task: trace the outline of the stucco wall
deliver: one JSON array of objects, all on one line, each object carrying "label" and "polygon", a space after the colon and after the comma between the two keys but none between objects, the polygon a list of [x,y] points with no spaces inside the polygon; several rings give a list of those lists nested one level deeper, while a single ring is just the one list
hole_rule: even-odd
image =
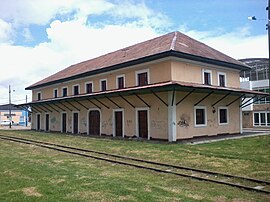
[{"label": "stucco wall", "polygon": [[[12,117],[11,115],[11,120],[15,123],[19,123],[20,121],[20,117],[23,116],[23,112],[21,111],[16,111],[12,110],[11,113]],[[0,122],[4,120],[9,120],[9,113],[8,109],[7,111],[2,110],[4,111],[0,111]]]},{"label": "stucco wall", "polygon": [[179,81],[203,84],[203,70],[210,70],[212,73],[212,85],[218,85],[218,73],[226,73],[226,79],[227,87],[233,87],[238,88],[240,87],[239,72],[236,70],[232,70],[221,68],[216,68],[192,64],[185,62],[181,62],[173,60],[167,60],[158,62],[139,65],[134,67],[126,68],[97,75],[83,78],[54,85],[44,88],[38,89],[33,90],[33,100],[37,100],[37,93],[40,92],[42,93],[42,99],[48,99],[54,97],[54,89],[58,89],[58,96],[61,97],[62,91],[62,87],[68,87],[68,95],[73,95],[73,86],[79,84],[80,94],[86,93],[85,84],[88,82],[93,82],[93,91],[96,92],[100,91],[100,80],[107,79],[107,89],[109,90],[116,89],[116,78],[120,75],[124,75],[125,79],[125,86],[128,87],[136,86],[136,71],[145,70],[149,70],[149,83],[156,83],[173,80],[174,81]]},{"label": "stucco wall", "polygon": [[243,116],[242,115],[243,119],[242,119],[243,121],[243,128],[252,128],[253,126],[253,112],[251,111],[244,111],[242,112]]},{"label": "stucco wall", "polygon": [[[228,107],[229,119],[229,123],[225,125],[219,125],[218,118],[218,106],[225,106],[231,101],[236,98],[233,96],[229,97],[229,96],[215,106],[215,111],[213,114],[213,108],[211,105],[219,99],[225,95],[211,95],[199,104],[198,106],[205,106],[207,110],[207,126],[203,126],[197,127],[195,126],[194,113],[194,104],[206,95],[204,94],[200,94],[196,93],[191,95],[177,106],[177,113],[176,117],[177,129],[177,139],[183,139],[195,137],[197,136],[212,135],[227,133],[240,133],[239,116],[239,102],[236,102]],[[181,100],[180,99],[185,96],[186,93],[177,93],[177,99]]]},{"label": "stucco wall", "polygon": [[253,110],[256,111],[269,111],[270,109],[270,104],[254,104],[253,106]]},{"label": "stucco wall", "polygon": [[235,70],[230,70],[222,68],[216,68],[204,66],[201,66],[184,62],[174,61],[172,61],[172,70],[171,68],[172,77],[171,75],[172,80],[177,81],[196,83],[202,84],[203,82],[203,70],[210,70],[212,73],[212,85],[218,85],[218,73],[225,73],[226,75],[227,87],[230,87],[239,88],[240,86],[239,72]]},{"label": "stucco wall", "polygon": [[[123,109],[124,121],[124,135],[128,137],[136,136],[136,109],[146,109],[148,108],[149,112],[149,122],[148,122],[150,130],[151,138],[162,139],[167,139],[168,136],[167,131],[168,127],[167,120],[167,106],[152,94],[144,94],[139,96],[151,106],[149,109],[140,99],[133,95],[124,97],[137,108],[134,108],[121,98],[119,97],[115,97],[109,98],[116,103]],[[96,101],[94,100],[92,101],[102,108],[100,110],[101,114],[101,134],[106,135],[113,135],[113,110],[120,109],[106,98],[103,98],[99,101],[110,108],[108,109]],[[89,109],[86,109],[76,103],[71,103],[76,106],[79,110],[75,109],[73,110],[79,113],[79,132],[86,134],[88,133],[88,116],[90,110],[97,110],[96,106],[87,101],[80,102]],[[61,110],[58,112],[50,112],[50,131],[61,131]],[[72,112],[66,109],[67,117],[67,131],[72,134]],[[45,111],[41,113],[41,130],[45,130]],[[32,118],[32,129],[36,129],[36,113],[33,113]],[[167,93],[166,92],[162,93],[156,93],[159,97],[166,101],[167,99]],[[63,106],[58,104],[62,108],[66,108]],[[68,104],[64,104],[68,106]]]},{"label": "stucco wall", "polygon": [[66,82],[50,86],[44,88],[36,89],[32,91],[32,96],[33,100],[37,100],[37,93],[40,92],[42,93],[42,99],[49,99],[54,97],[54,89],[58,89],[58,96],[61,97],[62,95],[62,88],[67,86],[68,90],[68,95],[73,95],[73,86],[79,84],[80,94],[86,93],[85,84],[88,82],[93,82],[93,91],[96,92],[100,91],[100,80],[107,79],[107,90],[116,89],[116,78],[120,75],[124,75],[125,79],[125,87],[131,87],[136,86],[136,71],[145,70],[149,70],[149,77],[150,83],[156,83],[170,80],[171,73],[170,69],[170,65],[171,65],[170,61],[164,61],[162,62],[140,65],[133,68],[126,68],[119,70],[106,73],[84,78]]}]

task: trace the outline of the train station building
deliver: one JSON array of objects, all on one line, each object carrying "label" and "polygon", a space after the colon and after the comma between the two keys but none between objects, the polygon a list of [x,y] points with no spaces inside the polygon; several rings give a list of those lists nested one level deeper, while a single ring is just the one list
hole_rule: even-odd
[{"label": "train station building", "polygon": [[247,103],[241,101],[245,98],[265,99],[269,94],[262,92],[240,89],[240,71],[250,70],[248,66],[214,49],[179,32],[173,32],[162,36],[109,53],[105,55],[70,66],[26,88],[28,90],[32,90],[33,101],[19,106],[24,108],[31,107],[32,113],[32,130],[53,131],[67,133],[93,135],[97,136],[130,137],[167,140],[171,142],[179,140],[205,136],[212,136],[220,134],[233,134],[242,132],[242,107],[246,107]]}]

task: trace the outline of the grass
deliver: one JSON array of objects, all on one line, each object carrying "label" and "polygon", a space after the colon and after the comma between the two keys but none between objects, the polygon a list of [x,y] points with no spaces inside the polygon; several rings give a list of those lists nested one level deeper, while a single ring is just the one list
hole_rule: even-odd
[{"label": "grass", "polygon": [[[33,146],[0,140],[0,201],[221,201],[270,201],[270,196],[221,185],[183,178],[130,167],[61,153]],[[229,140],[201,145],[161,144],[146,142],[91,138],[58,134],[42,133],[31,131],[0,131],[1,134],[47,141],[68,145],[113,153],[180,165],[189,166],[268,180],[270,180],[269,161],[270,163],[270,136],[253,137],[235,140]]]}]

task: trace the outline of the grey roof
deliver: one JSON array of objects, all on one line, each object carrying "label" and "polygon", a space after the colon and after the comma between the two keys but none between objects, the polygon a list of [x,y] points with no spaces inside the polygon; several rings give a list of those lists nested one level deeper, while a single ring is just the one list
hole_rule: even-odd
[{"label": "grey roof", "polygon": [[12,105],[6,104],[4,105],[0,105],[0,110],[5,110],[5,111],[10,109],[11,106],[11,110],[22,110],[15,106],[17,105],[14,104],[10,104]]}]

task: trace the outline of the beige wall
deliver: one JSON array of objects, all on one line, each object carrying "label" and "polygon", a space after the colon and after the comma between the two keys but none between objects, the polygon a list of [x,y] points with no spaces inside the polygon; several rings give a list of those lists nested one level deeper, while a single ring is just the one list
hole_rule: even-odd
[{"label": "beige wall", "polygon": [[[214,103],[224,95],[211,95],[197,106],[205,106],[207,111],[207,126],[203,126],[197,127],[195,126],[194,113],[194,104],[198,102],[201,98],[205,96],[205,94],[199,94],[195,93],[188,97],[185,101],[180,103],[177,107],[176,124],[177,122],[177,139],[183,139],[195,137],[197,136],[212,135],[227,133],[240,133],[239,116],[239,102],[236,102],[228,107],[229,119],[229,123],[225,125],[219,125],[218,118],[218,107],[226,106],[231,100],[236,97],[228,97],[219,103],[215,107],[215,113],[213,113],[213,107],[210,105]],[[185,96],[186,93],[177,93],[177,99],[181,100],[180,99]]]},{"label": "beige wall", "polygon": [[253,110],[256,111],[269,111],[270,109],[270,104],[254,104],[253,106]]},{"label": "beige wall", "polygon": [[[12,110],[11,113],[12,114],[11,119],[14,123],[18,123],[20,122],[20,118],[22,115],[22,111],[16,111]],[[6,115],[10,113],[9,112],[8,109],[7,111],[1,111],[0,114],[0,122],[3,120],[9,120],[9,118],[7,117],[10,117]]]},{"label": "beige wall", "polygon": [[107,84],[108,90],[116,89],[116,79],[118,75],[124,75],[125,79],[125,87],[131,87],[136,86],[136,71],[144,70],[148,70],[150,78],[150,83],[157,83],[170,80],[171,73],[170,68],[171,63],[168,61],[164,61],[162,62],[146,65],[141,65],[134,68],[128,68],[122,69],[118,71],[109,72],[105,74],[98,75],[68,82],[58,84],[41,89],[33,90],[32,93],[33,100],[37,100],[37,93],[40,92],[42,93],[42,99],[48,99],[53,98],[54,94],[54,89],[58,89],[58,96],[61,97],[62,91],[62,87],[68,87],[68,95],[73,95],[73,85],[80,85],[80,94],[84,94],[86,90],[85,87],[85,83],[89,82],[93,82],[94,93],[100,91],[100,80],[105,79],[107,80]]},{"label": "beige wall", "polygon": [[[234,100],[234,96],[227,97],[215,106],[215,110],[214,114],[211,105],[225,95],[211,95],[198,105],[207,107],[207,126],[195,127],[194,120],[194,104],[204,96],[205,94],[194,93],[182,102],[176,107],[176,139],[183,139],[207,135],[214,135],[226,133],[240,133],[239,116],[239,102],[236,102],[228,107],[229,119],[229,123],[225,125],[219,125],[218,120],[218,107],[224,106]],[[168,140],[168,107],[152,94],[144,94],[139,96],[151,106],[149,109],[149,126],[151,138]],[[110,98],[115,102],[123,109],[124,117],[124,136],[129,137],[136,136],[136,109],[147,108],[143,102],[133,95],[125,97],[137,108],[131,106],[120,97],[116,97]],[[120,109],[108,100],[104,98],[99,100],[110,108],[108,109],[96,102],[95,103],[101,106],[100,113],[101,111],[101,134],[106,135],[113,135],[113,110]],[[80,121],[79,131],[86,134],[88,131],[88,114],[91,109],[96,109],[96,107],[87,101],[83,101],[82,103],[89,109],[86,109],[74,103],[79,109],[79,117]],[[60,113],[56,112],[50,114],[50,130],[55,131],[61,131],[61,118]],[[68,124],[68,132],[72,133],[72,112],[67,110]],[[167,103],[168,99],[168,95],[166,91],[162,93],[156,93]],[[45,130],[45,114],[44,111],[41,115],[41,129]],[[176,100],[179,100],[187,94],[183,92],[178,92],[176,95]],[[32,128],[36,129],[36,117],[34,112],[33,115]]]},{"label": "beige wall", "polygon": [[42,93],[42,99],[48,99],[53,98],[54,89],[58,89],[58,96],[61,97],[62,91],[62,87],[68,87],[68,95],[73,95],[73,85],[80,85],[80,94],[85,93],[85,83],[89,82],[93,82],[94,93],[100,91],[100,80],[105,79],[107,80],[107,84],[108,90],[116,89],[116,79],[118,75],[124,75],[125,79],[125,87],[131,87],[136,86],[136,71],[144,70],[148,70],[150,79],[150,83],[157,83],[167,81],[178,81],[196,83],[202,84],[203,82],[202,75],[204,70],[211,70],[212,74],[212,85],[218,85],[218,73],[220,72],[226,74],[227,87],[239,88],[240,84],[239,76],[239,72],[235,70],[234,71],[226,69],[217,69],[217,68],[201,66],[184,62],[181,62],[173,60],[169,60],[151,64],[140,65],[133,68],[126,68],[119,70],[97,75],[96,76],[88,77],[54,85],[41,89],[33,90],[33,100],[37,100],[37,93],[40,92]]},{"label": "beige wall", "polygon": [[[162,139],[167,139],[167,130],[168,126],[167,121],[167,107],[159,100],[151,94],[145,94],[139,96],[143,99],[151,106],[148,110],[149,110],[149,122],[151,138]],[[140,109],[142,108],[147,109],[148,107],[141,101],[137,97],[133,96],[125,96],[125,98],[131,102],[136,108],[134,108],[121,98],[119,97],[112,97],[111,99],[119,105],[123,109],[124,117],[124,135],[128,137],[136,136],[136,109]],[[102,108],[100,110],[101,114],[101,135],[113,135],[113,110],[120,109],[107,99],[103,98],[99,100],[110,108],[108,109],[99,103],[93,100],[94,104],[95,103]],[[86,134],[88,131],[88,115],[90,110],[95,110],[98,108],[87,101],[80,102],[89,109],[86,109],[75,103],[71,103],[80,109],[79,116],[80,122],[79,129],[80,133]],[[61,112],[56,112],[50,113],[50,131],[61,131]],[[67,127],[68,133],[72,133],[72,112],[66,109],[68,121]],[[41,130],[45,130],[45,111],[41,113]],[[36,113],[32,113],[32,129],[36,129]],[[157,93],[163,100],[167,101],[167,93]],[[61,108],[65,108],[63,106],[59,105]]]},{"label": "beige wall", "polygon": [[243,128],[252,128],[253,126],[253,115],[252,111],[245,111],[241,114],[243,114],[242,118],[243,122]]},{"label": "beige wall", "polygon": [[211,67],[201,66],[184,62],[174,61],[171,62],[172,66],[171,71],[172,75],[171,76],[172,80],[177,81],[187,82],[203,84],[203,70],[210,70],[212,73],[212,85],[218,85],[218,73],[226,73],[227,87],[230,87],[239,88],[240,86],[239,72],[237,71],[227,70],[223,69],[219,69]]},{"label": "beige wall", "polygon": [[172,73],[171,77],[173,81],[179,81],[197,83],[202,83],[202,74],[201,76],[202,71],[201,67],[182,62],[172,61],[172,68],[171,73]]}]

